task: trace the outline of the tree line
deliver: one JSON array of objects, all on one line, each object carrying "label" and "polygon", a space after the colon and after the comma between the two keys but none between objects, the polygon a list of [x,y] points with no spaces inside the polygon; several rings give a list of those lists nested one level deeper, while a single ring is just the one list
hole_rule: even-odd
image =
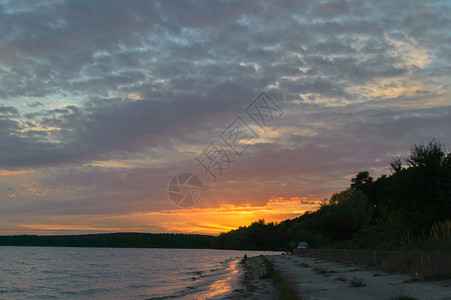
[{"label": "tree line", "polygon": [[185,234],[174,234],[128,233],[107,233],[103,234],[67,235],[40,236],[32,235],[0,236],[0,246],[34,246],[67,247],[103,247],[126,248],[185,248],[196,249],[211,248],[214,237],[207,235]]},{"label": "tree line", "polygon": [[410,149],[410,155],[404,159],[395,156],[390,163],[391,175],[382,175],[375,180],[367,171],[360,171],[351,181],[349,188],[334,194],[322,203],[317,211],[308,211],[300,217],[275,224],[261,220],[229,232],[220,234],[214,241],[215,247],[229,249],[249,249],[284,250],[294,246],[300,241],[308,242],[310,247],[329,247],[359,249],[403,250],[428,250],[451,251],[451,154],[440,142],[432,141],[427,144],[413,145]]}]

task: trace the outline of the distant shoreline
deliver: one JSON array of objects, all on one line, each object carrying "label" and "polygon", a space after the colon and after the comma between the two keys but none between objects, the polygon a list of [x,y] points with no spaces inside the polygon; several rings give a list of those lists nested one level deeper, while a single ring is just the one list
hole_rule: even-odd
[{"label": "distant shoreline", "polygon": [[213,249],[214,236],[196,234],[146,233],[110,233],[92,234],[70,235],[24,235],[0,236],[0,246],[36,246],[59,247],[91,247],[114,248],[167,248],[190,249]]}]

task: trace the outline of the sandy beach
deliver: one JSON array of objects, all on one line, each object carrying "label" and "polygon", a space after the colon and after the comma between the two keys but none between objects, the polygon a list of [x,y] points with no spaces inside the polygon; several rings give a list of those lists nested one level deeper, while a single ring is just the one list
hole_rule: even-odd
[{"label": "sandy beach", "polygon": [[[306,299],[395,299],[402,296],[408,296],[417,299],[451,299],[451,281],[423,281],[412,279],[409,275],[401,274],[388,274],[381,271],[365,269],[359,266],[349,265],[314,258],[291,255],[266,256],[283,276],[291,279],[295,284],[301,296]],[[243,266],[241,277],[242,286],[229,295],[228,299],[280,299],[279,293],[275,287],[271,278],[265,278],[266,268],[262,257],[254,257],[246,260]]]}]

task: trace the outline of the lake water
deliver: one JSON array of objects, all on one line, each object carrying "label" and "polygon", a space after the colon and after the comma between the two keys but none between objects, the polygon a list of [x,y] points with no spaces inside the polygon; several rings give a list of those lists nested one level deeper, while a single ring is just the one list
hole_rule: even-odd
[{"label": "lake water", "polygon": [[246,253],[248,257],[263,254],[275,254],[271,252],[243,251],[196,249],[84,248],[42,247],[14,247],[0,246],[0,299],[150,299],[154,298],[205,299],[221,298],[237,287],[240,269],[239,262]]}]

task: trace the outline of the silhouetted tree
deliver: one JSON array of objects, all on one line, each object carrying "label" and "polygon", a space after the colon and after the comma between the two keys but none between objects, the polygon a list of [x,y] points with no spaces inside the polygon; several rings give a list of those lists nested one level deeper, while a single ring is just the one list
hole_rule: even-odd
[{"label": "silhouetted tree", "polygon": [[390,163],[390,170],[394,173],[400,172],[402,169],[402,161],[400,157],[392,157],[392,159]]},{"label": "silhouetted tree", "polygon": [[327,203],[324,203],[319,210],[320,217],[320,223],[324,236],[329,236],[332,242],[334,242],[352,239],[353,235],[366,223],[369,221],[368,204],[368,199],[364,193],[359,190],[349,189],[342,192],[334,194]]},{"label": "silhouetted tree", "polygon": [[409,166],[408,168],[400,170],[390,177],[388,206],[401,213],[406,224],[413,233],[424,233],[429,232],[431,225],[435,222],[447,219],[451,219],[451,162],[450,155],[440,143],[433,141],[426,145],[414,145],[411,149],[411,153],[406,160]]},{"label": "silhouetted tree", "polygon": [[431,170],[436,170],[450,163],[449,159],[450,155],[446,155],[446,150],[444,146],[440,143],[433,140],[427,145],[422,144],[420,145],[415,145],[415,143],[411,149],[411,155],[406,160],[411,167],[423,168],[427,168]]},{"label": "silhouetted tree", "polygon": [[373,178],[370,176],[368,171],[361,171],[355,177],[351,179],[351,188],[360,189],[362,188],[360,187],[364,187],[373,183]]}]

